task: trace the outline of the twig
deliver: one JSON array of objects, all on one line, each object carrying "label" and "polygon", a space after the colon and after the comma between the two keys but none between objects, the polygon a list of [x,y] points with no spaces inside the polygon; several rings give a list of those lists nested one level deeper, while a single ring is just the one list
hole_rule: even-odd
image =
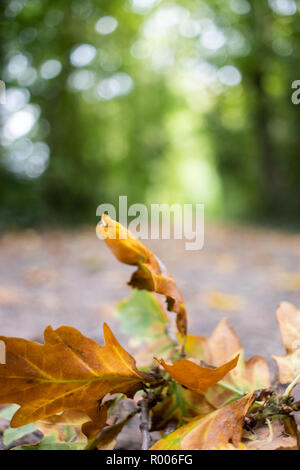
[{"label": "twig", "polygon": [[284,393],[284,396],[290,397],[289,396],[293,389],[297,384],[300,379],[300,374],[298,374],[295,378],[289,385],[286,389]]},{"label": "twig", "polygon": [[138,406],[139,406],[141,410],[140,413],[140,429],[142,436],[142,450],[148,450],[151,444],[151,438],[149,430],[150,428],[149,406],[149,402],[146,396],[145,398],[144,398],[138,402]]}]

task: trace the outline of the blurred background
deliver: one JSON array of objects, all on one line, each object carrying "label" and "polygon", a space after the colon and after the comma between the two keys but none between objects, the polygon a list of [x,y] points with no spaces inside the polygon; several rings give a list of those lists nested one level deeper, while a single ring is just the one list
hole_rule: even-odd
[{"label": "blurred background", "polygon": [[1,225],[27,226],[95,221],[95,208],[102,202],[117,203],[119,195],[128,195],[129,202],[205,202],[207,216],[249,218],[277,222],[297,222],[300,207],[299,108],[291,102],[291,83],[300,77],[300,23],[299,0],[187,0],[169,2],[161,0],[10,0],[1,2],[1,78],[7,86],[6,106],[0,106],[2,126],[1,135],[2,151],[0,171]]},{"label": "blurred background", "polygon": [[[291,300],[300,306],[300,239],[298,235],[300,202],[300,107],[292,103],[292,82],[300,78],[300,1],[296,0],[7,0],[1,2],[1,79],[6,83],[6,105],[0,105],[1,133],[0,188],[0,317],[2,334],[17,335],[39,339],[45,325],[65,323],[79,328],[85,333],[98,338],[100,321],[105,319],[114,325],[114,304],[129,293],[126,283],[131,268],[117,264],[95,235],[96,207],[103,202],[117,204],[119,195],[128,195],[128,203],[205,203],[207,221],[215,221],[207,228],[204,250],[196,253],[186,252],[180,241],[148,242],[164,260],[182,289],[191,315],[190,324],[194,332],[209,334],[225,311],[245,342],[247,353],[282,353],[275,321],[275,310],[279,300]],[[278,229],[295,229],[289,234]]]}]

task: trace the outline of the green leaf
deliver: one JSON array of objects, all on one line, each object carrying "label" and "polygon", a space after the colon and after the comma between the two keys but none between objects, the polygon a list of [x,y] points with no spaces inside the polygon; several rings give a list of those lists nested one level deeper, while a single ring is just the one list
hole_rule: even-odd
[{"label": "green leaf", "polygon": [[35,445],[29,446],[24,446],[16,447],[15,450],[81,450],[85,448],[86,442],[85,440],[72,442],[61,442],[57,441],[55,433],[47,436],[39,443]]},{"label": "green leaf", "polygon": [[158,340],[166,335],[166,326],[168,322],[168,318],[154,295],[147,291],[134,289],[132,296],[119,304],[117,312],[118,319],[120,320],[120,331],[125,334],[141,339],[153,339]]},{"label": "green leaf", "polygon": [[16,405],[10,405],[6,407],[1,410],[0,411],[0,417],[10,421],[15,413],[20,407],[21,406],[14,404]]},{"label": "green leaf", "polygon": [[30,424],[22,426],[17,428],[13,428],[9,427],[4,431],[3,436],[3,441],[4,445],[8,446],[9,445],[13,442],[24,437],[25,436],[31,433],[36,431],[37,429],[34,424],[30,423]]},{"label": "green leaf", "polygon": [[68,425],[61,427],[59,426],[52,429],[50,426],[49,431],[42,430],[47,433],[40,442],[34,445],[25,445],[19,446],[14,448],[14,450],[83,450],[87,443],[87,439],[80,432],[79,436],[75,426]]}]

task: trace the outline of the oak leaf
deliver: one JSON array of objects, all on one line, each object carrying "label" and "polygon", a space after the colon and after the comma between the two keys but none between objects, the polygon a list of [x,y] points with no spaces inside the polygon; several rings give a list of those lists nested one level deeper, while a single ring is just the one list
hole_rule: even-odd
[{"label": "oak leaf", "polygon": [[[292,304],[288,302],[282,302],[277,309],[277,320],[279,324],[282,340],[286,350],[286,356],[280,356],[274,355],[272,356],[279,368],[279,379],[282,384],[286,384],[293,381],[300,373],[300,311]],[[300,376],[299,381],[300,383]]]},{"label": "oak leaf", "polygon": [[[144,290],[133,289],[133,293],[131,297],[120,302],[117,309],[117,317],[120,322],[120,331],[130,336],[129,342],[130,346],[136,347],[140,347],[135,356],[137,363],[140,367],[149,366],[149,358],[162,354],[165,359],[171,356],[174,351],[176,344],[170,337],[168,333],[168,317],[160,303],[152,293]],[[143,346],[141,349],[141,343]]]},{"label": "oak leaf", "polygon": [[176,313],[176,322],[178,330],[184,336],[187,330],[187,316],[183,297],[174,280],[169,274],[160,260],[147,248],[128,230],[120,224],[109,217],[108,215],[104,214],[101,219],[101,223],[97,224],[97,234],[104,239],[107,245],[119,261],[125,264],[137,266],[137,270],[133,274],[129,283],[130,286],[155,292],[166,296],[168,309],[170,311]]},{"label": "oak leaf", "polygon": [[273,422],[268,421],[268,424],[259,424],[250,431],[243,431],[243,444],[247,450],[299,450],[299,439],[296,424],[293,417],[289,417],[282,421],[278,419]]},{"label": "oak leaf", "polygon": [[[222,319],[205,343],[203,359],[206,363],[215,367],[219,367],[224,361],[229,361],[237,355],[239,355],[237,366],[233,369],[224,377],[223,382],[243,393],[250,393],[258,389],[262,389],[270,387],[271,383],[268,365],[264,358],[260,356],[254,356],[247,361],[244,360],[244,350],[235,332],[226,319]],[[224,405],[227,401],[239,396],[234,394],[236,393],[217,384],[206,391],[206,397],[211,404],[218,408]]]},{"label": "oak leaf", "polygon": [[72,409],[80,410],[96,421],[98,417],[97,409],[99,400],[109,393],[119,392],[131,395],[141,388],[141,382],[151,382],[155,380],[149,375],[138,371],[134,360],[119,344],[108,326],[104,324],[103,329],[105,346],[100,346],[93,340],[86,337],[74,328],[63,326],[55,330],[48,326],[44,333],[45,345],[19,338],[0,337],[6,346],[6,364],[0,365],[0,404],[9,403],[15,403],[21,405],[11,420],[11,427],[17,427],[46,418],[62,411]]},{"label": "oak leaf", "polygon": [[159,362],[164,368],[177,382],[191,390],[201,393],[219,381],[231,370],[237,365],[238,359],[238,355],[235,358],[219,367],[212,369],[214,368],[203,367],[189,360],[183,359],[176,361],[172,364],[167,364],[162,358]]},{"label": "oak leaf", "polygon": [[231,444],[237,449],[241,442],[243,421],[254,400],[254,394],[250,394],[234,402],[199,419],[195,419],[190,423],[183,426],[158,441],[150,450],[203,450],[222,449]]}]

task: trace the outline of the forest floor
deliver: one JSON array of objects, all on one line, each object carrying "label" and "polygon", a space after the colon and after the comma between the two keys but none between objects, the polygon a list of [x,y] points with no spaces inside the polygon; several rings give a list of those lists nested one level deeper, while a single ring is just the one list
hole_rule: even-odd
[{"label": "forest floor", "polygon": [[[280,301],[287,300],[300,307],[300,235],[283,231],[228,224],[212,224],[206,228],[204,248],[199,251],[185,251],[185,241],[149,241],[144,242],[164,263],[182,291],[189,316],[189,331],[207,337],[223,316],[227,317],[239,336],[245,349],[246,358],[256,354],[264,355],[271,365],[271,354],[284,354],[276,319],[276,308]],[[102,322],[106,321],[124,346],[134,353],[134,346],[127,337],[119,333],[115,310],[117,303],[130,295],[130,289],[126,284],[134,268],[118,263],[104,243],[96,237],[95,229],[90,227],[74,231],[47,231],[38,232],[31,230],[15,233],[4,233],[0,239],[0,335],[15,336],[42,341],[44,328],[49,324],[55,327],[63,324],[73,326],[98,341],[102,340]]]}]

